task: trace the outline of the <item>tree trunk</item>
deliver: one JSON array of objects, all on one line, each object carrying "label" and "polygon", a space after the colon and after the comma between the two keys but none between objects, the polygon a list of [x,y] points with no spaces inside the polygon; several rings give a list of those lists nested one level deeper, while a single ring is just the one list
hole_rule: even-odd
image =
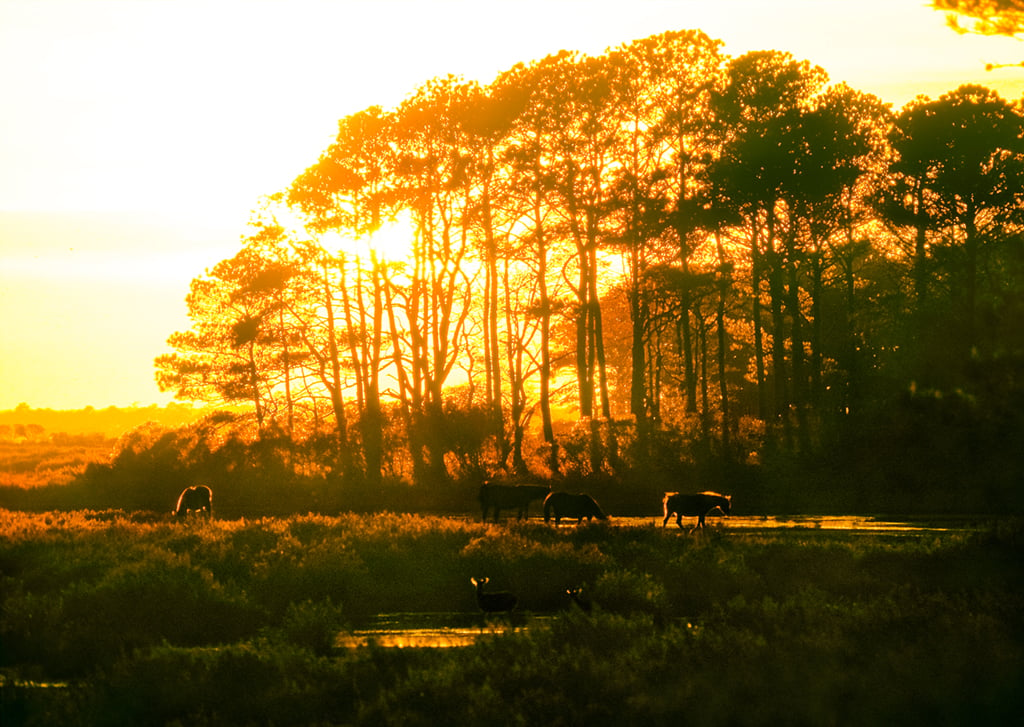
[{"label": "tree trunk", "polygon": [[760,284],[763,273],[763,264],[759,240],[759,215],[755,209],[752,219],[751,256],[751,272],[752,314],[754,333],[754,350],[758,399],[758,418],[765,422],[769,418],[768,391],[765,373],[764,348],[760,291]]},{"label": "tree trunk", "polygon": [[788,381],[785,350],[786,337],[785,322],[783,310],[784,297],[783,266],[781,258],[775,247],[775,239],[774,211],[769,211],[768,223],[766,233],[766,256],[772,326],[772,351],[774,418],[781,419],[786,445],[790,450],[792,446],[792,437],[789,407]]},{"label": "tree trunk", "polygon": [[414,422],[414,413],[419,407],[421,402],[414,382],[410,381],[401,345],[402,339],[395,315],[395,300],[399,295],[385,274],[383,282],[384,291],[388,293],[387,315],[392,346],[392,359],[398,380],[399,404],[407,437],[414,481],[419,482],[425,478],[426,467],[423,457],[423,449]]},{"label": "tree trunk", "polygon": [[336,429],[339,451],[339,461],[343,473],[346,477],[351,473],[352,461],[348,440],[347,421],[342,393],[343,382],[341,372],[339,350],[336,333],[336,325],[332,294],[330,288],[327,263],[324,261],[324,302],[327,318],[328,352],[331,371],[331,379],[328,385],[331,397],[331,401],[336,423]]},{"label": "tree trunk", "polygon": [[559,473],[558,446],[554,436],[550,400],[551,359],[550,350],[550,326],[551,308],[547,287],[547,256],[546,243],[542,235],[538,234],[537,254],[538,272],[538,280],[541,314],[541,352],[540,377],[540,405],[542,416],[542,424],[544,440],[549,445],[548,466],[553,475]]},{"label": "tree trunk", "polygon": [[965,249],[967,259],[966,272],[966,285],[967,349],[968,355],[977,345],[977,277],[979,249],[979,238],[973,205],[969,205],[965,217]]},{"label": "tree trunk", "polygon": [[635,241],[630,251],[631,282],[629,294],[629,302],[631,322],[631,363],[630,410],[639,426],[648,416],[647,389],[645,380],[646,364],[645,336],[647,328],[647,313],[640,282],[639,259]]},{"label": "tree trunk", "polygon": [[597,281],[596,245],[596,239],[589,249],[590,259],[590,299],[592,330],[592,342],[597,368],[597,379],[601,409],[601,416],[606,420],[611,421],[609,388],[608,388],[606,359],[603,338],[603,325]]},{"label": "tree trunk", "polygon": [[[373,489],[378,489],[382,479],[383,447],[383,421],[380,398],[379,379],[381,359],[384,298],[381,270],[375,253],[371,252],[373,296],[372,328],[371,337],[363,336],[369,348],[363,355],[363,374],[366,394],[362,425],[363,445],[367,484]],[[361,319],[366,321],[367,315],[361,304]]]},{"label": "tree trunk", "polygon": [[512,459],[512,471],[517,474],[525,474],[528,470],[522,449],[525,432],[524,418],[526,403],[524,384],[523,360],[525,352],[525,344],[513,335],[514,327],[512,313],[511,286],[509,282],[509,260],[506,259],[504,264],[505,292],[505,315],[507,335],[506,354],[510,393],[510,412],[509,417],[512,430],[511,452],[506,454],[501,461],[505,463],[510,453]]},{"label": "tree trunk", "polygon": [[[499,284],[497,244],[494,236],[490,184],[490,176],[484,178],[482,201],[482,221],[484,234],[485,258],[484,333],[485,342],[486,398],[494,434],[497,440],[501,461],[505,460],[509,453],[509,444],[505,435],[502,414],[502,382],[499,334]],[[488,145],[488,167],[493,168],[493,147]]]}]

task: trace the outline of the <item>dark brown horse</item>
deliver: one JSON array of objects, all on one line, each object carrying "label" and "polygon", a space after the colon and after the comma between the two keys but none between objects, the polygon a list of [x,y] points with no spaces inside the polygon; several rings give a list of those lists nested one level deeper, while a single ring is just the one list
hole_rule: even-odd
[{"label": "dark brown horse", "polygon": [[519,519],[528,518],[528,507],[530,502],[545,498],[551,491],[550,486],[534,485],[499,485],[485,482],[479,489],[479,499],[482,510],[482,520],[486,521],[489,509],[494,509],[494,521],[498,523],[501,509],[517,509]]},{"label": "dark brown horse", "polygon": [[713,492],[703,492],[695,494],[665,493],[663,500],[664,518],[662,527],[666,525],[671,515],[675,513],[677,525],[682,528],[681,517],[686,516],[699,518],[695,528],[703,528],[705,524],[705,516],[717,508],[725,515],[729,515],[731,510],[731,495],[726,496]]},{"label": "dark brown horse", "polygon": [[577,524],[581,523],[584,517],[591,521],[595,517],[601,520],[606,520],[607,516],[593,498],[585,494],[573,494],[565,492],[553,492],[544,500],[544,522],[549,522],[551,515],[554,515],[556,527],[562,517],[577,519]]},{"label": "dark brown horse", "polygon": [[173,513],[176,517],[185,517],[192,513],[198,514],[205,512],[206,518],[212,518],[212,490],[206,486],[196,486],[184,489],[178,499],[176,507]]}]

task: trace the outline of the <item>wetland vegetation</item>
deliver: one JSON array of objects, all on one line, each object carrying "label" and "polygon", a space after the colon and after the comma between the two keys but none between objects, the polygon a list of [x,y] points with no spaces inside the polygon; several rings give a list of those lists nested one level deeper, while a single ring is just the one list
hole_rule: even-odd
[{"label": "wetland vegetation", "polygon": [[[0,705],[6,726],[110,724],[288,725],[327,724],[727,724],[1006,723],[1024,706],[1023,529],[1019,522],[990,523],[973,528],[892,533],[800,528],[729,529],[725,520],[698,534],[648,525],[602,524],[554,528],[537,521],[486,524],[465,518],[380,514],[152,523],[122,511],[23,513],[0,511]],[[397,649],[378,644],[338,649],[339,639],[379,613],[472,614],[477,610],[470,577],[483,574],[519,598],[515,619],[537,618],[541,626],[504,632],[481,625],[481,637],[459,649]],[[594,606],[588,615],[571,604],[565,588],[586,584]]]}]

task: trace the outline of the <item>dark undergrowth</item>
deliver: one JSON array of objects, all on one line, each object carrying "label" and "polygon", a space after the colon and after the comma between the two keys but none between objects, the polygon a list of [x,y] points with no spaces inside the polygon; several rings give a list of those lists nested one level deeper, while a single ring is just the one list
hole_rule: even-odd
[{"label": "dark undergrowth", "polygon": [[[29,514],[0,511],[0,713],[4,725],[357,725],[1002,724],[1014,721],[1024,704],[1024,526],[1008,521],[975,531],[896,535],[818,531],[733,532],[721,527],[696,534],[650,527],[546,527],[538,522],[485,525],[458,519],[382,514],[180,523],[144,523],[117,511]],[[446,649],[334,648],[336,635],[366,617],[385,612],[470,612],[476,608],[469,577],[482,575],[519,596],[520,612],[547,615],[542,628],[483,636],[474,646]],[[588,616],[571,606],[564,589],[586,584],[595,607]]]}]

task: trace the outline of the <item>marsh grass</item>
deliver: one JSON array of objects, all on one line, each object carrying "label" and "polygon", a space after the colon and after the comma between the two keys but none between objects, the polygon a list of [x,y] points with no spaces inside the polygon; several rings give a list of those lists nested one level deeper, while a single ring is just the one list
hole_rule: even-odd
[{"label": "marsh grass", "polygon": [[[1024,706],[1024,527],[1003,522],[976,533],[952,532],[903,535],[833,531],[728,532],[727,528],[692,534],[653,527],[546,527],[537,523],[482,524],[461,519],[390,514],[295,517],[184,523],[136,522],[132,514],[114,511],[28,514],[0,511],[0,708],[4,725],[153,724],[382,725],[487,724],[993,724],[1007,722]],[[523,612],[547,615],[542,628],[483,634],[473,646],[451,649],[333,649],[336,633],[378,613],[467,613],[476,609],[470,576],[488,575],[494,587],[516,591]],[[589,616],[570,606],[565,588],[586,584],[595,606]],[[71,686],[44,690],[25,683],[57,680]]]},{"label": "marsh grass", "polygon": [[89,464],[109,462],[112,442],[101,440],[69,446],[39,443],[20,443],[0,442],[0,492],[9,487],[15,497],[18,490],[27,490],[49,486],[66,486],[83,473]]}]

